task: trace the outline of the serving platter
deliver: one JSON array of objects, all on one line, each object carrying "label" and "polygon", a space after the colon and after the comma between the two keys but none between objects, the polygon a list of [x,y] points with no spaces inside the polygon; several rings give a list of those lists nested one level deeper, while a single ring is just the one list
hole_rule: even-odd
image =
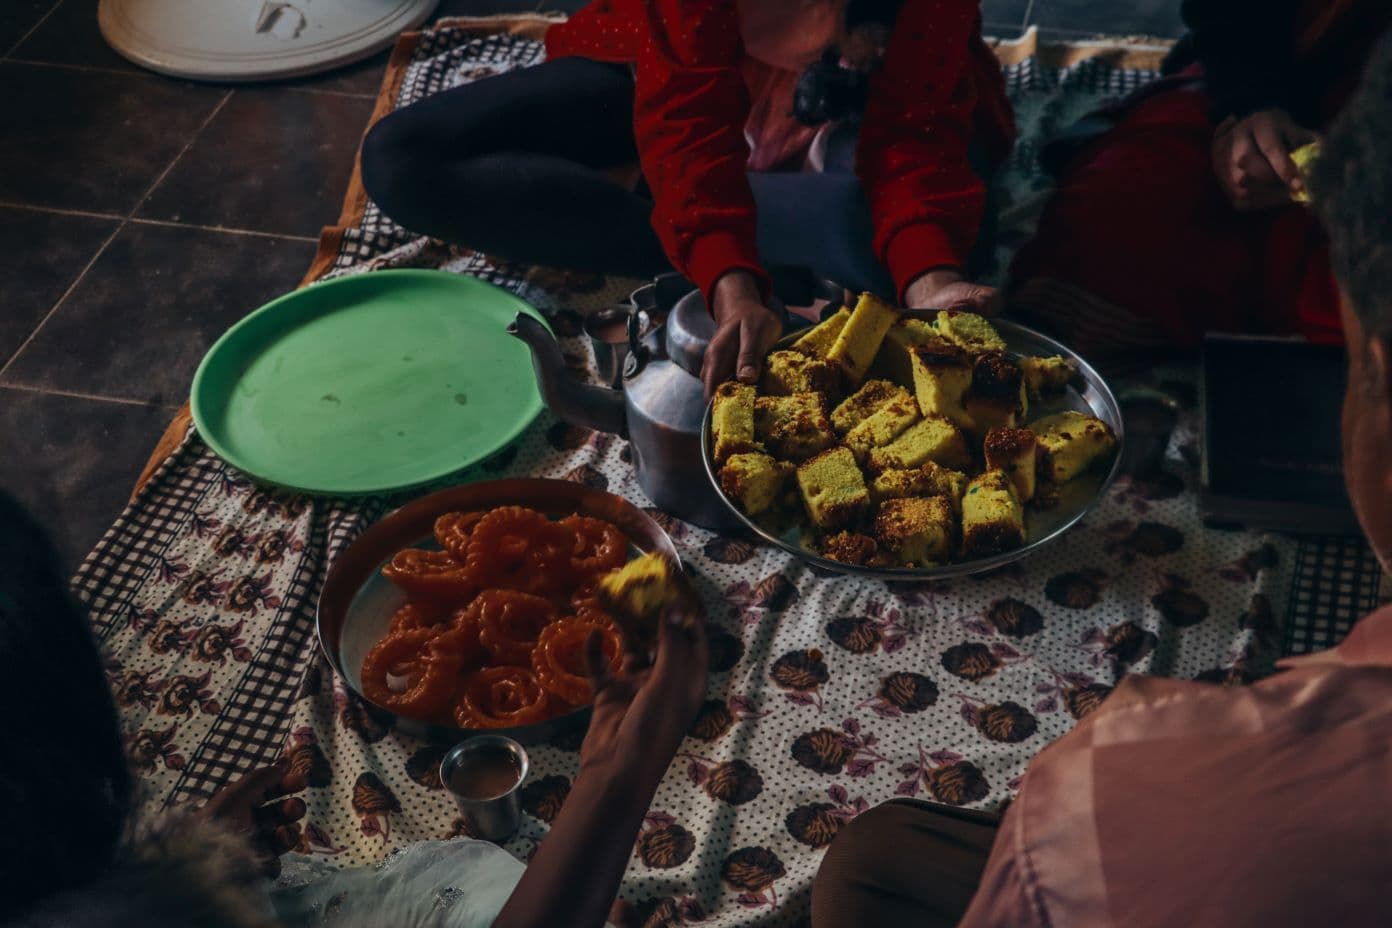
[{"label": "serving platter", "polygon": [[[802,526],[780,524],[748,516],[721,488],[713,450],[711,423],[713,404],[708,404],[703,418],[701,447],[705,471],[717,494],[737,520],[758,538],[782,549],[822,571],[902,582],[943,580],[990,571],[1021,560],[1050,545],[1100,504],[1119,471],[1125,439],[1123,419],[1118,401],[1102,376],[1075,352],[1051,338],[1028,327],[1007,320],[993,319],[991,323],[1006,343],[1006,352],[1018,356],[1061,356],[1072,361],[1080,372],[1081,387],[1068,387],[1063,395],[1030,405],[1030,419],[1071,409],[1099,418],[1111,428],[1118,442],[1109,468],[1078,477],[1059,488],[1057,499],[1047,509],[1029,505],[1025,507],[1026,545],[997,555],[927,568],[869,566],[848,564],[826,558],[802,545]],[[787,348],[805,332],[799,331],[783,337],[772,350]]]},{"label": "serving platter", "polygon": [[[405,593],[381,576],[381,568],[403,547],[435,548],[433,526],[440,514],[487,510],[502,506],[525,506],[555,518],[576,514],[601,519],[616,526],[627,538],[633,552],[661,554],[680,563],[673,541],[649,515],[620,497],[569,481],[519,478],[481,482],[449,488],[413,501],[370,527],[336,559],[326,579],[317,608],[317,633],[324,655],[351,691],[369,704],[361,683],[361,667],[368,652],[387,633],[393,613],[406,602]],[[589,717],[589,706],[533,725],[489,730],[527,745],[547,742],[585,727]],[[452,743],[482,731],[420,721],[394,713],[399,730],[437,742]]]},{"label": "serving platter", "polygon": [[535,309],[508,292],[476,278],[434,270],[400,269],[358,274],[318,283],[282,296],[239,321],[213,344],[194,376],[190,399],[191,413],[201,438],[223,459],[255,479],[299,492],[340,496],[387,493],[435,482],[492,456],[516,439],[541,412],[542,404],[526,346],[506,334],[506,325],[523,312],[546,324]]}]

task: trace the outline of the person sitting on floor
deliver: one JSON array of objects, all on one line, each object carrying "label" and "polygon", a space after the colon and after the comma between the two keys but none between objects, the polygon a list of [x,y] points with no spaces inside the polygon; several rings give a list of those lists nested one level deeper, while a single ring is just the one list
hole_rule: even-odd
[{"label": "person sitting on floor", "polygon": [[472,928],[522,926],[600,926],[609,915],[625,925],[634,913],[614,900],[652,796],[706,695],[708,653],[703,624],[673,613],[661,623],[654,664],[642,667],[630,657],[621,676],[611,676],[595,639],[586,658],[597,697],[580,754],[580,768],[566,802],[528,866],[490,843],[465,839],[417,842],[398,851],[389,866],[341,870],[330,867],[270,892],[262,877],[279,872],[279,857],[295,845],[305,802],[285,796],[306,786],[286,761],[250,773],[198,809],[174,809],[155,820],[135,821],[136,789],[127,765],[119,721],[91,628],[60,575],[57,556],[37,523],[0,491],[0,702],[8,706],[5,763],[0,766],[0,797],[6,816],[0,835],[0,924],[22,928],[156,928],[197,925],[207,928],[266,928],[273,925],[313,925]]},{"label": "person sitting on floor", "polygon": [[[437,94],[385,117],[367,134],[362,151],[363,186],[387,215],[409,229],[513,261],[575,270],[648,277],[674,266],[703,292],[719,326],[704,362],[707,388],[732,377],[755,383],[762,358],[780,332],[765,267],[805,267],[854,291],[869,290],[918,308],[989,307],[996,293],[965,281],[985,210],[984,181],[1013,144],[1013,119],[998,64],[982,40],[978,0],[653,0],[596,0],[546,35],[547,62]],[[864,110],[857,143],[853,124],[832,125]],[[646,189],[635,192],[631,167],[636,160]]]},{"label": "person sitting on floor", "polygon": [[[1309,210],[1291,200],[1304,186],[1290,153],[1315,139],[1343,107],[1378,36],[1392,23],[1392,5],[1384,0],[1183,0],[1183,15],[1192,32],[1171,59],[1175,71],[1190,51],[1198,61],[1080,124],[1076,132],[1046,149],[1045,166],[1057,167],[1058,181],[1032,240],[1019,250],[1011,269],[1010,302],[1014,312],[1056,332],[1083,354],[1099,355],[1162,347],[1195,348],[1205,331],[1302,334],[1316,342],[1339,343],[1337,300],[1325,239]],[[1084,126],[1110,126],[1098,135]]]},{"label": "person sitting on floor", "polygon": [[[841,830],[826,854],[813,888],[813,928],[872,925],[1046,926],[1267,926],[1385,924],[1392,907],[1392,807],[1385,799],[1392,763],[1392,606],[1363,618],[1337,649],[1282,661],[1283,672],[1244,688],[1129,675],[1097,710],[1033,759],[1017,796],[999,823],[982,814],[902,799],[870,810]],[[1310,185],[1329,236],[1333,265],[1341,286],[1340,313],[1350,364],[1342,418],[1346,486],[1368,540],[1384,567],[1392,568],[1392,48],[1391,37],[1378,48],[1361,89],[1330,132]]]}]

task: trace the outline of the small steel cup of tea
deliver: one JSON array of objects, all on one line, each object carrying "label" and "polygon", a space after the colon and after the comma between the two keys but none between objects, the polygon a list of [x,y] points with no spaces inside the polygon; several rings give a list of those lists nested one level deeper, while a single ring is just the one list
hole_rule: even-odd
[{"label": "small steel cup of tea", "polygon": [[526,751],[518,742],[500,735],[482,735],[467,739],[454,747],[441,759],[440,781],[452,795],[471,834],[482,839],[501,843],[517,831],[521,820],[521,785],[528,774],[529,760]]},{"label": "small steel cup of tea", "polygon": [[617,386],[621,380],[625,362],[629,349],[630,310],[617,308],[604,310],[586,317],[582,325],[594,352],[601,381],[611,387]]}]

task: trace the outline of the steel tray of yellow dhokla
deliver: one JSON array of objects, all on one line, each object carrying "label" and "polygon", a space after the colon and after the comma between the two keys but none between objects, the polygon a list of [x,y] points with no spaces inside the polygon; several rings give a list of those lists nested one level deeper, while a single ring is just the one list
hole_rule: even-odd
[{"label": "steel tray of yellow dhokla", "polygon": [[728,383],[720,386],[704,420],[703,455],[708,474],[732,512],[760,537],[826,570],[909,580],[944,578],[992,569],[1031,554],[1063,533],[1099,502],[1115,475],[1123,432],[1119,408],[1111,390],[1091,366],[1064,346],[1022,325],[957,311],[907,316],[866,294],[852,308],[838,307],[815,326],[782,339],[769,355],[759,387]]}]

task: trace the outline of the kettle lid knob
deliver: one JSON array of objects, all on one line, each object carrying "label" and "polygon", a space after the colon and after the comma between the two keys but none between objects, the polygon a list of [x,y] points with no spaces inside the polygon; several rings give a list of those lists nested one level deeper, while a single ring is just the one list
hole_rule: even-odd
[{"label": "kettle lid knob", "polygon": [[706,306],[703,296],[699,290],[693,289],[678,301],[667,317],[665,342],[668,357],[684,370],[696,377],[700,376],[706,349],[715,333],[715,323]]}]

